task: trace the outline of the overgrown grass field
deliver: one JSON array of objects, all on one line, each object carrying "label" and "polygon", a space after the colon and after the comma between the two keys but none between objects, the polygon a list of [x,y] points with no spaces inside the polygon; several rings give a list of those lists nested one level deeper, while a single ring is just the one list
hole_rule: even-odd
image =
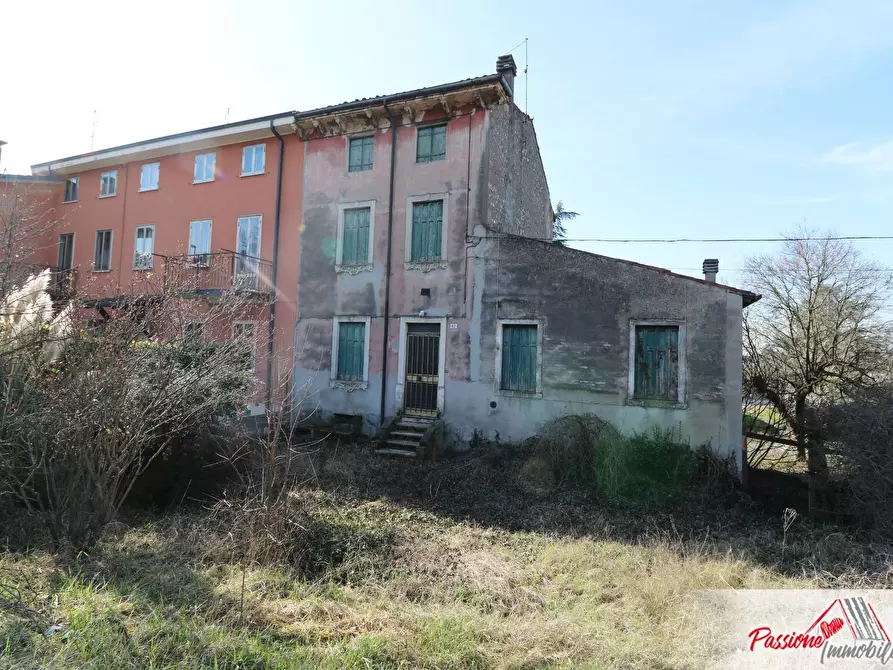
[{"label": "overgrown grass field", "polygon": [[230,528],[227,515],[193,503],[154,516],[132,513],[125,523],[115,524],[89,555],[57,556],[37,547],[0,553],[0,667],[181,668],[487,668],[491,667],[702,668],[712,651],[686,593],[698,588],[767,588],[890,585],[890,550],[836,529],[799,520],[784,535],[781,519],[761,512],[745,497],[722,487],[694,486],[668,504],[644,508],[563,482],[542,452],[523,447],[478,449],[466,460],[437,463],[404,463],[377,458],[365,447],[330,443],[302,460],[288,496],[289,535],[256,540],[281,544],[287,563],[257,560],[244,535]]}]

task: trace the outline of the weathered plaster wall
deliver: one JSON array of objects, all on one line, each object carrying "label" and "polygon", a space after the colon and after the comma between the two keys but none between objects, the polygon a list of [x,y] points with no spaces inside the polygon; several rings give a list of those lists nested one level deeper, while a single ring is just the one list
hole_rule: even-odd
[{"label": "weathered plaster wall", "polygon": [[[298,317],[294,379],[295,397],[304,396],[306,406],[323,414],[337,412],[366,415],[370,431],[378,426],[383,362],[385,279],[388,238],[391,132],[389,126],[375,131],[372,170],[348,173],[348,136],[339,136],[306,141],[297,309]],[[416,124],[398,125],[392,237],[391,297],[389,318],[386,415],[394,415],[401,317],[417,316],[423,309],[430,316],[462,317],[470,300],[465,288],[472,283],[466,275],[466,234],[480,218],[476,209],[481,157],[483,151],[486,111],[472,108],[456,110],[448,123],[446,160],[416,164]],[[337,316],[370,316],[369,379],[365,388],[348,391],[330,381],[333,318]],[[423,265],[406,262],[407,218],[414,197],[436,199],[445,196],[445,259],[437,263]],[[372,259],[363,269],[335,268],[339,206],[370,201],[374,203]],[[467,357],[461,360],[452,359],[448,365],[468,365]],[[423,123],[437,119],[430,117],[412,120]],[[422,296],[422,289],[428,289],[431,296]]]},{"label": "weathered plaster wall", "polygon": [[489,115],[486,147],[484,157],[484,168],[481,174],[482,185],[478,192],[482,200],[481,209],[486,212],[484,222],[492,230],[541,239],[551,239],[552,224],[550,195],[532,120],[513,103],[495,108]]},{"label": "weathered plaster wall", "polygon": [[[533,435],[544,421],[561,414],[593,412],[627,432],[647,430],[654,426],[677,429],[694,445],[709,444],[720,453],[740,460],[741,297],[719,287],[676,277],[659,270],[536,241],[504,238],[485,240],[477,250],[473,316],[467,328],[472,361],[467,379],[454,379],[446,390],[446,419],[455,441],[467,440],[476,428],[490,437],[513,440]],[[646,319],[683,320],[686,352],[686,394],[684,406],[673,408],[636,405],[628,401],[628,384],[630,321]],[[516,397],[501,391],[496,377],[497,319],[536,319],[543,330],[542,397]]]}]

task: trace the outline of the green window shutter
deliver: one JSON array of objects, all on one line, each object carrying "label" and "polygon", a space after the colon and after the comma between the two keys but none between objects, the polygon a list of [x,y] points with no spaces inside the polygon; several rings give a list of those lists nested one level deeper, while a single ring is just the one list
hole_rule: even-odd
[{"label": "green window shutter", "polygon": [[533,393],[537,392],[536,379],[537,345],[537,325],[503,325],[501,389]]},{"label": "green window shutter", "polygon": [[349,172],[354,172],[372,169],[373,165],[373,157],[374,137],[352,138],[349,143]]},{"label": "green window shutter", "polygon": [[417,162],[428,162],[445,159],[446,155],[446,124],[425,127],[418,130],[417,141]]},{"label": "green window shutter", "polygon": [[365,357],[365,323],[339,322],[338,346],[337,379],[345,381],[363,381],[363,377]]},{"label": "green window shutter", "polygon": [[636,331],[634,383],[634,398],[678,401],[678,334],[679,330],[677,326],[637,326]]},{"label": "green window shutter", "polygon": [[370,220],[370,208],[346,209],[343,214],[344,219],[341,264],[348,265],[365,264],[369,262],[368,255]]},{"label": "green window shutter", "polygon": [[443,200],[429,202],[413,203],[413,210],[411,252],[411,262],[424,262],[441,260],[442,225],[443,215]]}]

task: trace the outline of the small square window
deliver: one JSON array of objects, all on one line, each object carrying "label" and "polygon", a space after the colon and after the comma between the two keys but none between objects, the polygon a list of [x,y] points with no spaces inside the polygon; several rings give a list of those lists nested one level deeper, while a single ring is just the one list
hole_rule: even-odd
[{"label": "small square window", "polygon": [[441,260],[442,250],[443,200],[413,203],[412,217],[410,262],[429,262]]},{"label": "small square window", "polygon": [[634,365],[633,398],[643,400],[657,400],[679,402],[680,371],[679,360],[679,327],[671,325],[635,325],[635,358]]},{"label": "small square window", "polygon": [[533,324],[512,325],[504,324],[502,331],[501,389],[526,393],[537,393],[537,354],[538,340],[537,325]]},{"label": "small square window", "polygon": [[117,170],[101,173],[99,197],[110,197],[116,195],[117,183]]},{"label": "small square window", "polygon": [[134,259],[134,269],[144,270],[145,269],[151,269],[153,265],[154,237],[154,225],[145,225],[136,227]]},{"label": "small square window", "polygon": [[243,148],[242,167],[242,176],[262,174],[265,168],[265,145],[261,144],[259,145],[248,146]]},{"label": "small square window", "polygon": [[417,162],[422,163],[446,159],[446,124],[422,127],[418,129],[417,140]]},{"label": "small square window", "polygon": [[159,185],[160,163],[155,163],[145,164],[141,166],[140,185],[140,191],[158,190]]},{"label": "small square window", "polygon": [[106,272],[111,270],[112,242],[112,230],[101,230],[96,232],[93,268],[94,272]]},{"label": "small square window", "polygon": [[373,159],[374,137],[370,136],[369,137],[351,138],[349,142],[349,163],[348,172],[354,172],[371,170],[373,166]]},{"label": "small square window", "polygon": [[67,179],[64,192],[64,202],[76,202],[78,199],[78,194],[79,178],[77,177]]},{"label": "small square window", "polygon": [[215,175],[215,171],[216,153],[208,153],[195,156],[194,169],[194,183],[200,183],[214,181]]}]

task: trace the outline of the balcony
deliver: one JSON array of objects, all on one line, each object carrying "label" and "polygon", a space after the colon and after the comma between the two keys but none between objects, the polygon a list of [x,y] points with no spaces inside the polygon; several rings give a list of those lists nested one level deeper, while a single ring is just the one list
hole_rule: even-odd
[{"label": "balcony", "polygon": [[164,257],[164,275],[165,285],[186,294],[218,296],[230,295],[255,296],[260,299],[269,299],[272,295],[272,262],[256,257],[228,250],[218,252]]},{"label": "balcony", "polygon": [[36,275],[45,270],[50,270],[50,279],[47,290],[53,300],[58,301],[68,300],[73,296],[77,286],[77,268],[60,268],[46,264],[13,262],[5,267],[0,267],[0,274],[4,275],[0,283],[4,283],[3,290],[8,290],[13,287],[22,287],[30,276]]}]

